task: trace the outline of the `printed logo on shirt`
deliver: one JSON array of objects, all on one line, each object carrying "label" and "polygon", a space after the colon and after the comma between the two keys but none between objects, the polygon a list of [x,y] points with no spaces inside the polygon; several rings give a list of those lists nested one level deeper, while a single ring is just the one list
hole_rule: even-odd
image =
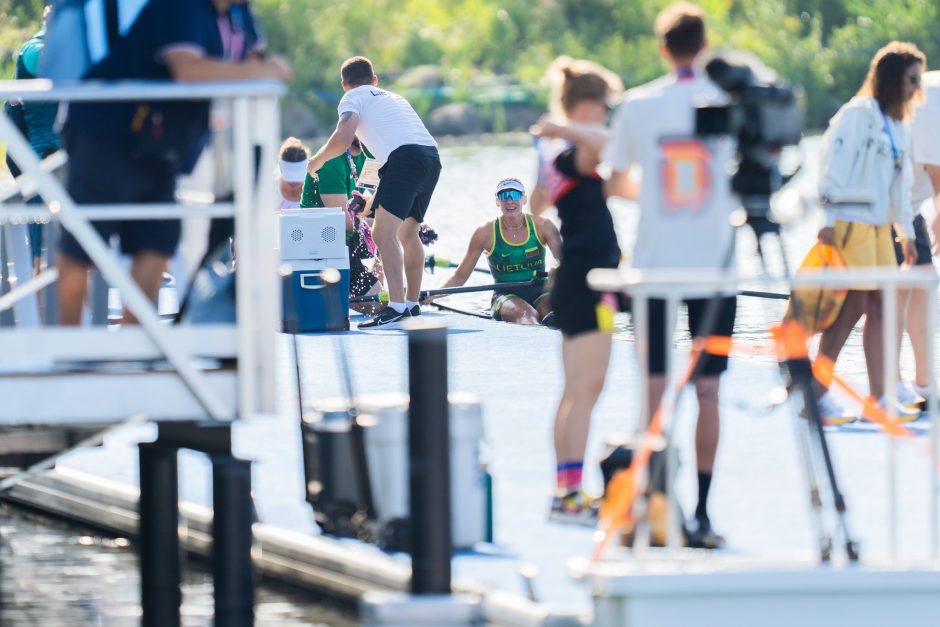
[{"label": "printed logo on shirt", "polygon": [[690,139],[673,139],[660,141],[660,178],[662,205],[664,211],[670,213],[694,213],[703,209],[709,201],[712,187],[711,172],[711,152],[707,146],[698,140]]}]

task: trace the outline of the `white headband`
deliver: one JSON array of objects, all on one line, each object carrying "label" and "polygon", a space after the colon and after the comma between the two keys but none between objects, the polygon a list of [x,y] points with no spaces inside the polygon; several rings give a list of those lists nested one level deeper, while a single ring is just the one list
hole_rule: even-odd
[{"label": "white headband", "polygon": [[292,162],[290,161],[280,160],[279,166],[281,177],[284,181],[291,183],[299,183],[304,182],[307,172],[307,160]]}]

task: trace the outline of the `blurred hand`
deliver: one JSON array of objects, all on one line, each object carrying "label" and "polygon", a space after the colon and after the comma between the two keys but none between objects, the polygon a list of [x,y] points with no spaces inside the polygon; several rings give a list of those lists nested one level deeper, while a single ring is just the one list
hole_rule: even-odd
[{"label": "blurred hand", "polygon": [[834,227],[823,227],[818,233],[818,241],[823,244],[834,245]]},{"label": "blurred hand", "polygon": [[543,138],[553,138],[558,137],[560,132],[563,127],[551,121],[548,116],[543,116],[540,120],[530,127],[529,131],[534,137]]},{"label": "blurred hand", "polygon": [[906,239],[903,244],[904,252],[904,260],[907,265],[912,267],[916,265],[917,259],[916,243],[914,239]]}]

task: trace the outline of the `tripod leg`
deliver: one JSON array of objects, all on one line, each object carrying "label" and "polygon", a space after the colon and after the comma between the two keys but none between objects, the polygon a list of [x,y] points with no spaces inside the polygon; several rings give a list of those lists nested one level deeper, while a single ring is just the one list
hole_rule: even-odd
[{"label": "tripod leg", "polygon": [[811,365],[808,359],[789,359],[786,364],[790,372],[793,385],[800,390],[803,396],[806,416],[818,438],[818,444],[832,492],[836,513],[845,541],[845,547],[847,558],[853,562],[858,561],[858,549],[857,544],[852,538],[848,528],[845,503],[844,498],[839,488],[827,440],[812,388],[812,374]]},{"label": "tripod leg", "polygon": [[797,443],[810,498],[814,530],[817,536],[820,555],[820,560],[825,563],[831,561],[832,535],[827,529],[823,514],[822,503],[818,478],[818,469],[813,457],[812,444],[812,429],[808,421],[794,416],[794,433]]}]

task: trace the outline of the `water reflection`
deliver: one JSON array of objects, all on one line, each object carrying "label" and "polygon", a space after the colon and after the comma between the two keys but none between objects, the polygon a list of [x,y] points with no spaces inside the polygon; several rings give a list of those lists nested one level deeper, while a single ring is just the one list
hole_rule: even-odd
[{"label": "water reflection", "polygon": [[[140,624],[139,573],[135,551],[126,539],[104,537],[70,527],[60,522],[0,506],[0,625],[7,627],[62,626],[75,627],[135,627]],[[304,592],[267,584],[257,589],[256,626],[287,627],[350,627],[359,624],[348,610],[324,603],[315,603]],[[200,564],[189,563],[186,570],[182,624],[186,627],[209,626],[213,624],[212,578]]]}]

